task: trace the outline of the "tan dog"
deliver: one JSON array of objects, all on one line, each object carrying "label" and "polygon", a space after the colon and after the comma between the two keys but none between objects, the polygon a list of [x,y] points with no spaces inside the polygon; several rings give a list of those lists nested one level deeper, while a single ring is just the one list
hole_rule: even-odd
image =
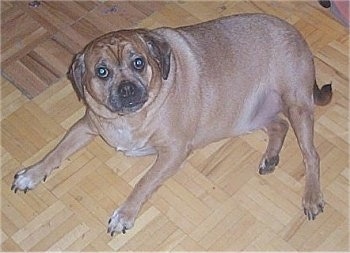
[{"label": "tan dog", "polygon": [[151,30],[126,30],[109,33],[91,42],[74,59],[69,75],[79,96],[86,103],[86,115],[72,126],[58,146],[39,162],[17,173],[12,186],[13,191],[32,189],[43,180],[69,156],[93,140],[95,136],[100,136],[110,145],[130,156],[157,154],[157,159],[151,168],[137,184],[127,200],[112,214],[108,227],[109,234],[119,233],[131,228],[142,205],[165,180],[176,173],[192,150],[227,137],[235,136],[264,128],[269,138],[267,149],[259,165],[259,174],[271,173],[279,161],[279,154],[288,129],[288,123],[278,115],[283,113],[290,121],[302,152],[306,169],[305,175],[306,185],[302,203],[307,217],[312,220],[318,213],[323,211],[324,203],[320,188],[319,157],[313,144],[313,104],[326,105],[332,97],[331,86],[327,85],[319,89],[316,84],[313,57],[304,39],[291,25],[277,18],[261,14],[243,14],[224,18],[196,25],[174,29],[162,28]]}]

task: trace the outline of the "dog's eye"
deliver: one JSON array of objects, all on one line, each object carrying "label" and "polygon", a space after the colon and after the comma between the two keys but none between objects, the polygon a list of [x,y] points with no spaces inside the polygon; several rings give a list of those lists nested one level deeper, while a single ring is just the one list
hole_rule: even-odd
[{"label": "dog's eye", "polygon": [[143,58],[139,57],[135,59],[133,63],[135,69],[138,70],[142,70],[144,67],[145,63]]},{"label": "dog's eye", "polygon": [[99,67],[96,69],[96,73],[98,77],[103,78],[107,78],[109,74],[109,72],[107,68],[105,67]]}]

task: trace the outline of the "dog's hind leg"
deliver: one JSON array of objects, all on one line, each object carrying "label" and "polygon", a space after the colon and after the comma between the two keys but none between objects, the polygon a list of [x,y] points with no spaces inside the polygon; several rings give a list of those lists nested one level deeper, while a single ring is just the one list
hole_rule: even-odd
[{"label": "dog's hind leg", "polygon": [[277,117],[265,127],[265,131],[267,134],[269,139],[267,148],[265,153],[262,158],[260,163],[258,172],[262,175],[269,174],[267,173],[272,173],[279,162],[279,153],[281,149],[286,135],[289,127],[289,125],[287,121]]},{"label": "dog's hind leg", "polygon": [[304,212],[308,219],[314,219],[318,213],[323,212],[324,202],[320,186],[320,161],[319,156],[315,148],[313,140],[314,134],[314,123],[313,110],[307,105],[294,105],[288,108],[288,115],[290,122],[298,141],[299,146],[301,150],[305,167],[305,186],[302,204],[304,208]]}]

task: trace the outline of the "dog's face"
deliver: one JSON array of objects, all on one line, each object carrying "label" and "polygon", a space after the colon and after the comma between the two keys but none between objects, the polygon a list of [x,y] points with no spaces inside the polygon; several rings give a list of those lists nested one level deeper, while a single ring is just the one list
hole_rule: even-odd
[{"label": "dog's face", "polygon": [[68,74],[79,97],[85,99],[86,92],[91,96],[96,103],[105,110],[119,115],[123,115],[138,111],[142,108],[151,103],[158,93],[161,85],[161,79],[167,79],[170,69],[170,46],[158,36],[145,30],[126,30],[107,34],[95,40],[88,44],[82,53],[76,55]]}]

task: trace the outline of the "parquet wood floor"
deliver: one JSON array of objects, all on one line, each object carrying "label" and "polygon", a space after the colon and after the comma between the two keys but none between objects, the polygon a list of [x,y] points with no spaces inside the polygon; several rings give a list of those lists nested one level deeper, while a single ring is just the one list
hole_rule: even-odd
[{"label": "parquet wood floor", "polygon": [[[255,251],[349,251],[349,141],[348,137],[349,105],[349,35],[347,30],[331,17],[327,10],[318,5],[317,1],[297,2],[228,1],[224,2],[117,2],[95,1],[43,2],[36,8],[29,7],[27,2],[1,2],[1,139],[1,250],[6,251],[113,251],[117,250],[166,251],[248,250]],[[328,106],[316,108],[315,141],[321,160],[321,182],[326,202],[326,210],[313,221],[306,221],[301,208],[301,199],[304,181],[304,172],[301,155],[293,133],[289,131],[281,156],[281,162],[273,175],[263,176],[257,175],[257,165],[266,146],[266,137],[261,131],[239,138],[223,140],[196,151],[185,163],[184,168],[159,189],[143,208],[134,228],[126,234],[111,238],[106,232],[106,224],[111,213],[127,196],[136,182],[153,161],[155,157],[127,158],[108,147],[101,139],[97,139],[84,149],[73,155],[46,182],[27,194],[10,192],[10,188],[15,171],[38,160],[56,144],[65,132],[84,112],[84,106],[79,103],[71,86],[65,76],[73,54],[80,50],[88,41],[106,32],[123,28],[170,26],[186,25],[226,15],[244,12],[263,12],[273,14],[295,25],[305,37],[315,56],[318,83],[333,82],[334,92],[333,102]]]}]

